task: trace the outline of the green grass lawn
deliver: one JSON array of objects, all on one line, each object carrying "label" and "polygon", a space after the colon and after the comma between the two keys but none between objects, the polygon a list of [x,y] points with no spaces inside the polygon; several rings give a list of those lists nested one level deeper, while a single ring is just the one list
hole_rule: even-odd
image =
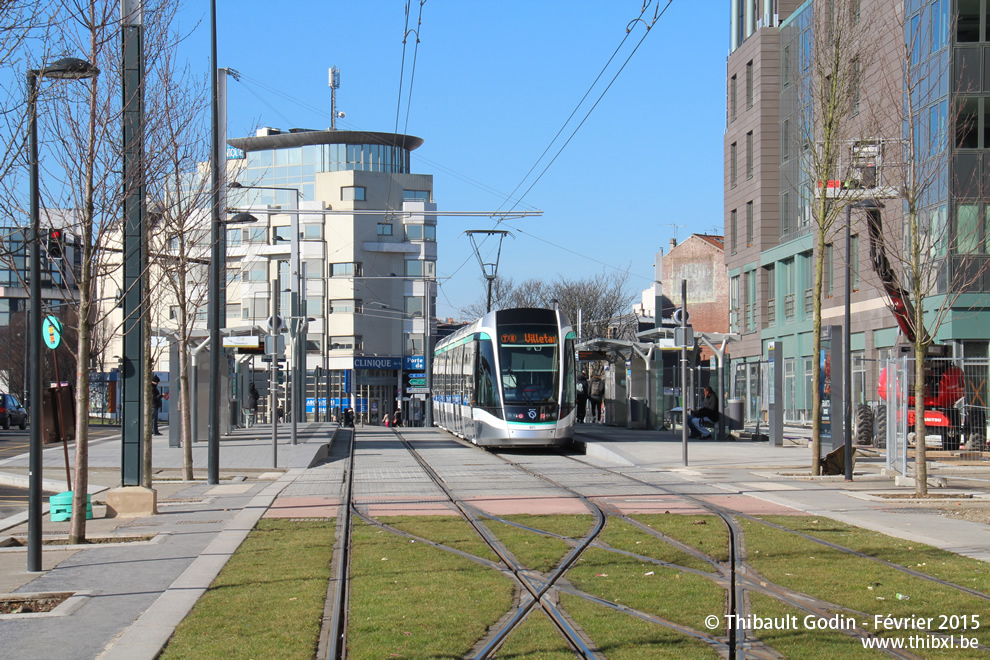
[{"label": "green grass lawn", "polygon": [[[871,624],[864,629],[886,636],[928,634],[922,630],[912,629],[908,633],[875,629],[874,615],[891,616],[902,619],[913,617],[932,618],[936,630],[942,622],[949,625],[940,632],[979,638],[982,644],[990,643],[983,615],[987,609],[987,601],[897,570],[866,558],[857,557],[752,521],[743,521],[749,564],[768,579],[783,586],[806,593],[849,610],[867,614],[856,619]],[[869,545],[876,556],[884,558],[896,557],[919,571],[930,564],[951,575],[965,574],[961,566],[972,565],[970,560],[905,541],[852,529],[835,521],[802,516],[782,519],[788,525],[817,527],[825,535],[847,534],[846,541],[855,537]],[[979,616],[980,629],[953,627],[951,620],[941,621],[940,615]],[[956,648],[953,657],[966,657],[965,653]],[[781,522],[781,517],[775,517],[774,522]]]},{"label": "green grass lawn", "polygon": [[316,652],[330,571],[331,553],[334,541],[334,523],[330,521],[296,521],[285,519],[262,519],[229,561],[208,590],[178,627],[161,657],[170,660],[186,658],[295,658],[310,660]]},{"label": "green grass lawn", "polygon": [[392,657],[420,658],[431,657],[462,657],[511,606],[513,589],[512,581],[497,571],[446,551],[421,543],[417,543],[355,520],[352,538],[349,624],[347,636],[348,657],[376,659]]}]

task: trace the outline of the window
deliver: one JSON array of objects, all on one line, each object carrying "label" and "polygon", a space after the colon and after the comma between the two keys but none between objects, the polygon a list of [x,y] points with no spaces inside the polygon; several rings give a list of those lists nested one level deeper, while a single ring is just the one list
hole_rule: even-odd
[{"label": "window", "polygon": [[980,252],[983,235],[978,204],[960,204],[957,209],[957,220],[955,236],[956,250],[957,254],[970,254]]},{"label": "window", "polygon": [[290,242],[292,237],[291,226],[285,225],[287,226],[282,226],[272,227],[273,244],[281,241]]},{"label": "window", "polygon": [[242,243],[242,232],[240,228],[236,228],[234,229],[227,229],[226,234],[226,243],[228,247],[239,247]]},{"label": "window", "polygon": [[732,143],[730,146],[730,186],[735,187],[737,183],[737,143]]},{"label": "window", "polygon": [[302,273],[304,278],[308,280],[318,280],[323,278],[323,261],[319,259],[306,259],[302,261]]},{"label": "window", "polygon": [[269,307],[269,302],[268,298],[247,298],[242,301],[242,320],[252,320],[267,319],[269,315],[268,311]]},{"label": "window", "polygon": [[771,264],[764,268],[764,276],[766,285],[767,295],[766,309],[767,311],[767,321],[768,325],[774,325],[776,322],[776,293],[775,266]]},{"label": "window", "polygon": [[783,276],[781,282],[783,285],[783,296],[784,314],[785,320],[791,320],[795,318],[796,277],[796,270],[794,258],[790,258],[780,262],[783,270]]},{"label": "window", "polygon": [[302,235],[305,240],[323,240],[323,225],[319,223],[306,223],[302,225]]},{"label": "window", "polygon": [[423,338],[422,334],[416,333],[407,333],[405,336],[405,355],[423,355]]},{"label": "window", "polygon": [[405,260],[405,271],[404,275],[407,277],[417,277],[432,278],[435,274],[435,261]]},{"label": "window", "polygon": [[790,159],[790,131],[789,120],[785,119],[781,124],[781,159],[783,163]]},{"label": "window", "polygon": [[248,244],[264,244],[267,240],[267,231],[265,227],[253,227],[242,229],[242,235],[243,243]]},{"label": "window", "polygon": [[347,299],[341,300],[329,300],[328,314],[341,314],[346,313],[350,314],[357,313],[361,313],[363,309],[361,300]]},{"label": "window", "polygon": [[345,186],[341,188],[341,201],[366,201],[366,188],[362,186]]},{"label": "window", "polygon": [[976,42],[980,41],[980,10],[981,0],[958,0],[958,12],[956,29],[957,33],[956,40],[961,43],[966,42]]},{"label": "window", "polygon": [[737,76],[733,75],[730,80],[729,93],[729,117],[730,121],[735,121],[737,114],[737,99],[736,95],[737,81]]},{"label": "window", "polygon": [[752,130],[746,134],[746,175],[747,179],[751,179],[753,177],[754,169],[754,134]]},{"label": "window", "polygon": [[329,339],[328,346],[330,350],[361,350],[362,346],[361,339],[355,336],[331,336]]},{"label": "window", "polygon": [[739,276],[730,277],[730,332],[739,332]]},{"label": "window", "polygon": [[980,99],[975,97],[959,99],[959,108],[956,120],[956,147],[961,148],[970,148],[974,149],[979,147],[979,107]]},{"label": "window", "polygon": [[319,354],[323,352],[322,349],[323,337],[321,334],[307,333],[305,341],[305,353],[315,353]]},{"label": "window", "polygon": [[746,65],[746,97],[747,109],[753,107],[754,101],[754,76],[753,71],[754,67],[754,63],[751,59]]},{"label": "window", "polygon": [[790,45],[786,45],[782,50],[781,59],[781,76],[782,86],[785,87],[789,85],[790,81],[790,73],[789,69],[791,56],[790,55]]},{"label": "window", "polygon": [[404,299],[405,309],[406,318],[423,318],[423,298],[420,296],[409,296]]},{"label": "window", "polygon": [[266,262],[252,262],[241,267],[242,282],[263,282],[267,281],[268,275],[268,267]]},{"label": "window", "polygon": [[738,251],[737,232],[737,210],[733,209],[730,213],[730,224],[729,229],[731,253],[734,254]]},{"label": "window", "polygon": [[378,223],[376,232],[377,236],[393,236],[393,225],[390,223]]},{"label": "window", "polygon": [[832,243],[825,246],[823,269],[823,295],[827,297],[832,297],[834,293],[833,287],[834,283],[833,279],[834,271],[833,264],[834,252]]},{"label": "window", "polygon": [[330,264],[330,277],[352,277],[361,276],[361,264],[350,262],[345,262],[343,263],[334,263]]},{"label": "window", "polygon": [[755,239],[754,216],[754,202],[751,201],[746,203],[746,221],[747,243],[747,247],[753,247]]},{"label": "window", "polygon": [[426,190],[403,190],[403,201],[423,201],[428,202],[430,199],[430,191]]},{"label": "window", "polygon": [[412,241],[414,240],[418,241],[422,240],[431,241],[436,241],[436,227],[433,225],[407,224],[409,225],[405,225],[406,240]]},{"label": "window", "polygon": [[746,285],[746,329],[754,332],[757,328],[756,319],[757,297],[757,273],[754,269],[745,273]]},{"label": "window", "polygon": [[169,307],[169,320],[179,320],[179,306],[174,305]]}]

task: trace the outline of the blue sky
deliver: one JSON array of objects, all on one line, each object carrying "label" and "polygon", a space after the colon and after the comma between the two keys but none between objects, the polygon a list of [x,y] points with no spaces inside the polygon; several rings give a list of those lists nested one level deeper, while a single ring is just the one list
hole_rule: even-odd
[{"label": "blue sky", "polygon": [[[584,278],[612,268],[630,271],[630,293],[636,295],[652,281],[654,252],[693,232],[722,233],[722,179],[727,8],[716,0],[674,0],[573,138],[535,185],[531,185],[612,79],[646,31],[639,22],[546,158],[537,161],[626,36],[626,26],[640,15],[641,0],[504,0],[497,2],[430,0],[422,7],[422,24],[416,26],[420,5],[412,1],[409,28],[418,29],[420,44],[409,34],[399,104],[406,2],[397,0],[263,2],[218,0],[218,65],[239,70],[243,80],[229,84],[228,136],[251,135],[256,126],[327,128],[330,124],[328,69],[333,64],[342,71],[337,108],[347,113],[338,129],[407,132],[426,141],[412,156],[412,172],[434,175],[434,198],[441,211],[494,211],[511,207],[508,196],[520,184],[518,195],[530,188],[518,208],[542,209],[543,217],[507,221],[500,226],[516,234],[503,245],[499,273],[514,279]],[[438,229],[438,316],[461,318],[460,309],[484,297],[481,273],[464,230],[494,228],[492,219],[441,217]],[[183,28],[194,31],[186,46],[193,67],[209,71],[209,4],[190,1],[182,15]],[[652,22],[656,0],[643,17]],[[415,54],[415,77],[409,89]]]}]

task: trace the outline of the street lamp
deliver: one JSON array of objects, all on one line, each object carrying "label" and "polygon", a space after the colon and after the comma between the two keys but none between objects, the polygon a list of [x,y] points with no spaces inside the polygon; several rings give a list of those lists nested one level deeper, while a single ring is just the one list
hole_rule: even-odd
[{"label": "street lamp", "polygon": [[[50,65],[38,70],[27,70],[27,100],[29,143],[30,233],[31,252],[30,263],[30,305],[29,328],[36,334],[40,333],[42,298],[41,292],[39,182],[37,119],[37,79],[42,78],[82,80],[100,75],[99,69],[87,61],[76,58],[63,58]],[[31,379],[30,396],[29,509],[28,558],[28,572],[42,571],[41,553],[42,447],[42,425],[41,342],[39,336],[30,342]]]},{"label": "street lamp", "polygon": [[864,199],[846,206],[845,246],[846,259],[844,321],[843,394],[845,423],[843,428],[844,438],[844,480],[853,481],[852,438],[852,391],[851,382],[852,378],[851,367],[851,296],[852,261],[854,257],[851,253],[851,212],[853,208],[879,213],[883,205],[874,199]]}]

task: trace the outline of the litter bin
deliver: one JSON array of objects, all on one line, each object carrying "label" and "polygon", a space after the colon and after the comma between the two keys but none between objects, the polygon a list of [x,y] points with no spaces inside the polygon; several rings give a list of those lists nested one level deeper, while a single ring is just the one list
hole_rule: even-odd
[{"label": "litter bin", "polygon": [[645,399],[638,397],[632,397],[630,400],[630,428],[635,429],[645,429],[646,425],[647,407]]},{"label": "litter bin", "polygon": [[737,399],[728,399],[726,402],[725,414],[726,418],[726,428],[730,431],[743,429],[744,409],[744,399],[735,398]]}]

